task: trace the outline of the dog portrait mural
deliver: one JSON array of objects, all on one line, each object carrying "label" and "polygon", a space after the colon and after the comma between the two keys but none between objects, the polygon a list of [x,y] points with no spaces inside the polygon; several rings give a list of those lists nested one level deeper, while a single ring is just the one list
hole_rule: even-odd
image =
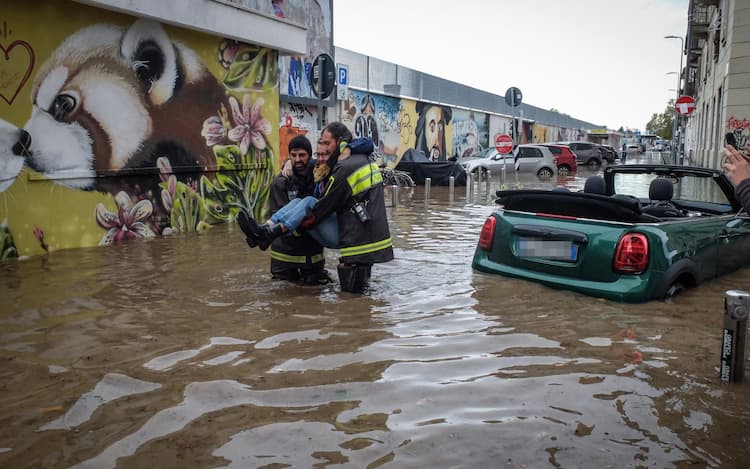
[{"label": "dog portrait mural", "polygon": [[41,1],[31,5],[18,1],[5,14],[0,44],[6,60],[0,64],[0,239],[1,256],[10,257],[37,254],[63,248],[102,245],[133,239],[183,232],[200,231],[218,223],[232,221],[241,209],[262,218],[270,180],[278,164],[278,53],[272,49],[166,26],[154,21],[104,11],[78,4]]},{"label": "dog portrait mural", "polygon": [[462,109],[455,109],[453,112],[453,126],[451,150],[450,152],[451,158],[460,158],[469,157],[483,149],[487,148],[489,139],[489,115],[481,112]]}]

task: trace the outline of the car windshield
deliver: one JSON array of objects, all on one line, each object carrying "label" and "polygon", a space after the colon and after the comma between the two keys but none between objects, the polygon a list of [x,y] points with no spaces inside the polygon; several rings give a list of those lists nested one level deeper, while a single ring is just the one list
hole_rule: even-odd
[{"label": "car windshield", "polygon": [[[723,204],[731,204],[728,200],[717,183],[709,177],[684,176],[674,179],[668,178],[674,182],[673,199],[716,203]],[[616,173],[614,180],[614,190],[616,194],[622,194],[631,195],[643,199],[648,199],[650,182],[659,176],[652,174],[638,174]]]},{"label": "car windshield", "polygon": [[495,150],[493,147],[489,147],[485,149],[484,149],[479,152],[472,154],[471,157],[480,158],[487,158],[492,155],[494,154]]}]

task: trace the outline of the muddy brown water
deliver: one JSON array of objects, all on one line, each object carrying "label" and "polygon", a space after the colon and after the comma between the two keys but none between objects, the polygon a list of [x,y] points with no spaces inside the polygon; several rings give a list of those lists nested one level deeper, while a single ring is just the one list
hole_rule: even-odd
[{"label": "muddy brown water", "polygon": [[[465,188],[432,187],[428,203],[420,187],[401,191],[398,207],[389,209],[397,260],[374,267],[372,289],[367,297],[339,292],[337,284],[311,288],[268,279],[268,253],[247,249],[236,226],[220,226],[200,235],[163,238],[106,248],[71,250],[0,265],[0,467],[233,467],[743,467],[750,452],[750,384],[720,385],[718,370],[724,291],[750,288],[750,267],[709,282],[668,302],[621,304],[471,270],[470,264],[483,220],[493,208],[492,198],[477,188],[467,201]],[[518,182],[528,187],[561,184],[580,189],[588,169],[547,183],[522,177]],[[335,276],[336,252],[329,251],[326,262]]]}]

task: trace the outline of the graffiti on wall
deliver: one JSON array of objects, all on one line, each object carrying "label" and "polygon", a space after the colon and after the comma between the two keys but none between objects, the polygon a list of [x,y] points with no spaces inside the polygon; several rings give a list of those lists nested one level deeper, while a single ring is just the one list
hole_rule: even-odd
[{"label": "graffiti on wall", "polygon": [[[278,122],[277,53],[272,49],[165,27],[157,22],[115,14],[79,5],[61,7],[50,1],[41,17],[26,5],[15,7],[5,23],[14,36],[1,38],[0,46],[8,58],[0,70],[0,88],[5,102],[0,121],[0,220],[3,224],[0,256],[31,255],[62,248],[96,245],[177,232],[198,231],[216,223],[232,220],[241,209],[261,218],[276,160],[277,135],[271,122]],[[26,72],[33,69],[33,79],[29,80]],[[56,31],[56,40],[47,31]]]},{"label": "graffiti on wall", "polygon": [[737,148],[744,149],[746,146],[750,137],[750,120],[745,118],[739,118],[732,116],[727,119],[727,132],[731,132],[734,134],[737,144]]},{"label": "graffiti on wall", "polygon": [[377,153],[383,158],[379,163],[393,166],[398,158],[400,146],[400,131],[401,105],[399,99],[386,96],[382,96],[356,90],[350,90],[347,98],[343,104],[341,120],[352,132],[355,137],[367,137],[373,140]]},{"label": "graffiti on wall", "polygon": [[314,143],[319,135],[320,131],[317,125],[317,111],[315,106],[291,103],[285,103],[280,105],[279,150],[279,163],[286,160],[288,156],[288,143],[295,137],[299,135],[305,136]]},{"label": "graffiti on wall", "polygon": [[282,94],[297,97],[315,98],[311,87],[312,65],[316,56],[322,53],[331,53],[332,45],[331,39],[332,21],[332,14],[329,0],[286,0],[273,2],[274,14],[281,18],[303,18],[307,31],[307,51],[306,55],[284,56],[279,61],[279,80]]},{"label": "graffiti on wall", "polygon": [[452,158],[460,158],[469,157],[487,147],[489,143],[489,115],[485,113],[461,109],[455,109],[453,112],[452,141],[450,154]]}]

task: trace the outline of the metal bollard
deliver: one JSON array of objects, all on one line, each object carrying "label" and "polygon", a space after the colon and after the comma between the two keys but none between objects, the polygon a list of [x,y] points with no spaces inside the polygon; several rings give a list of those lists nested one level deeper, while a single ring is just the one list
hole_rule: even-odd
[{"label": "metal bollard", "polygon": [[454,193],[455,178],[454,176],[450,176],[449,179],[449,193],[450,197],[452,197]]},{"label": "metal bollard", "polygon": [[491,172],[490,170],[487,170],[486,175],[487,180],[486,178],[485,196],[486,196],[490,193],[490,189],[492,177]]},{"label": "metal bollard", "polygon": [[397,185],[393,185],[391,186],[392,200],[392,204],[393,208],[398,206],[399,198],[399,186]]},{"label": "metal bollard", "polygon": [[725,309],[724,313],[720,369],[720,378],[723,383],[733,382],[738,384],[744,380],[745,353],[747,330],[747,323],[750,310],[750,294],[740,290],[730,290],[725,293]]},{"label": "metal bollard", "polygon": [[430,197],[431,182],[431,178],[425,178],[425,200],[428,200]]},{"label": "metal bollard", "polygon": [[467,203],[470,198],[473,190],[474,179],[473,174],[473,173],[469,172],[467,175],[466,193]]}]

